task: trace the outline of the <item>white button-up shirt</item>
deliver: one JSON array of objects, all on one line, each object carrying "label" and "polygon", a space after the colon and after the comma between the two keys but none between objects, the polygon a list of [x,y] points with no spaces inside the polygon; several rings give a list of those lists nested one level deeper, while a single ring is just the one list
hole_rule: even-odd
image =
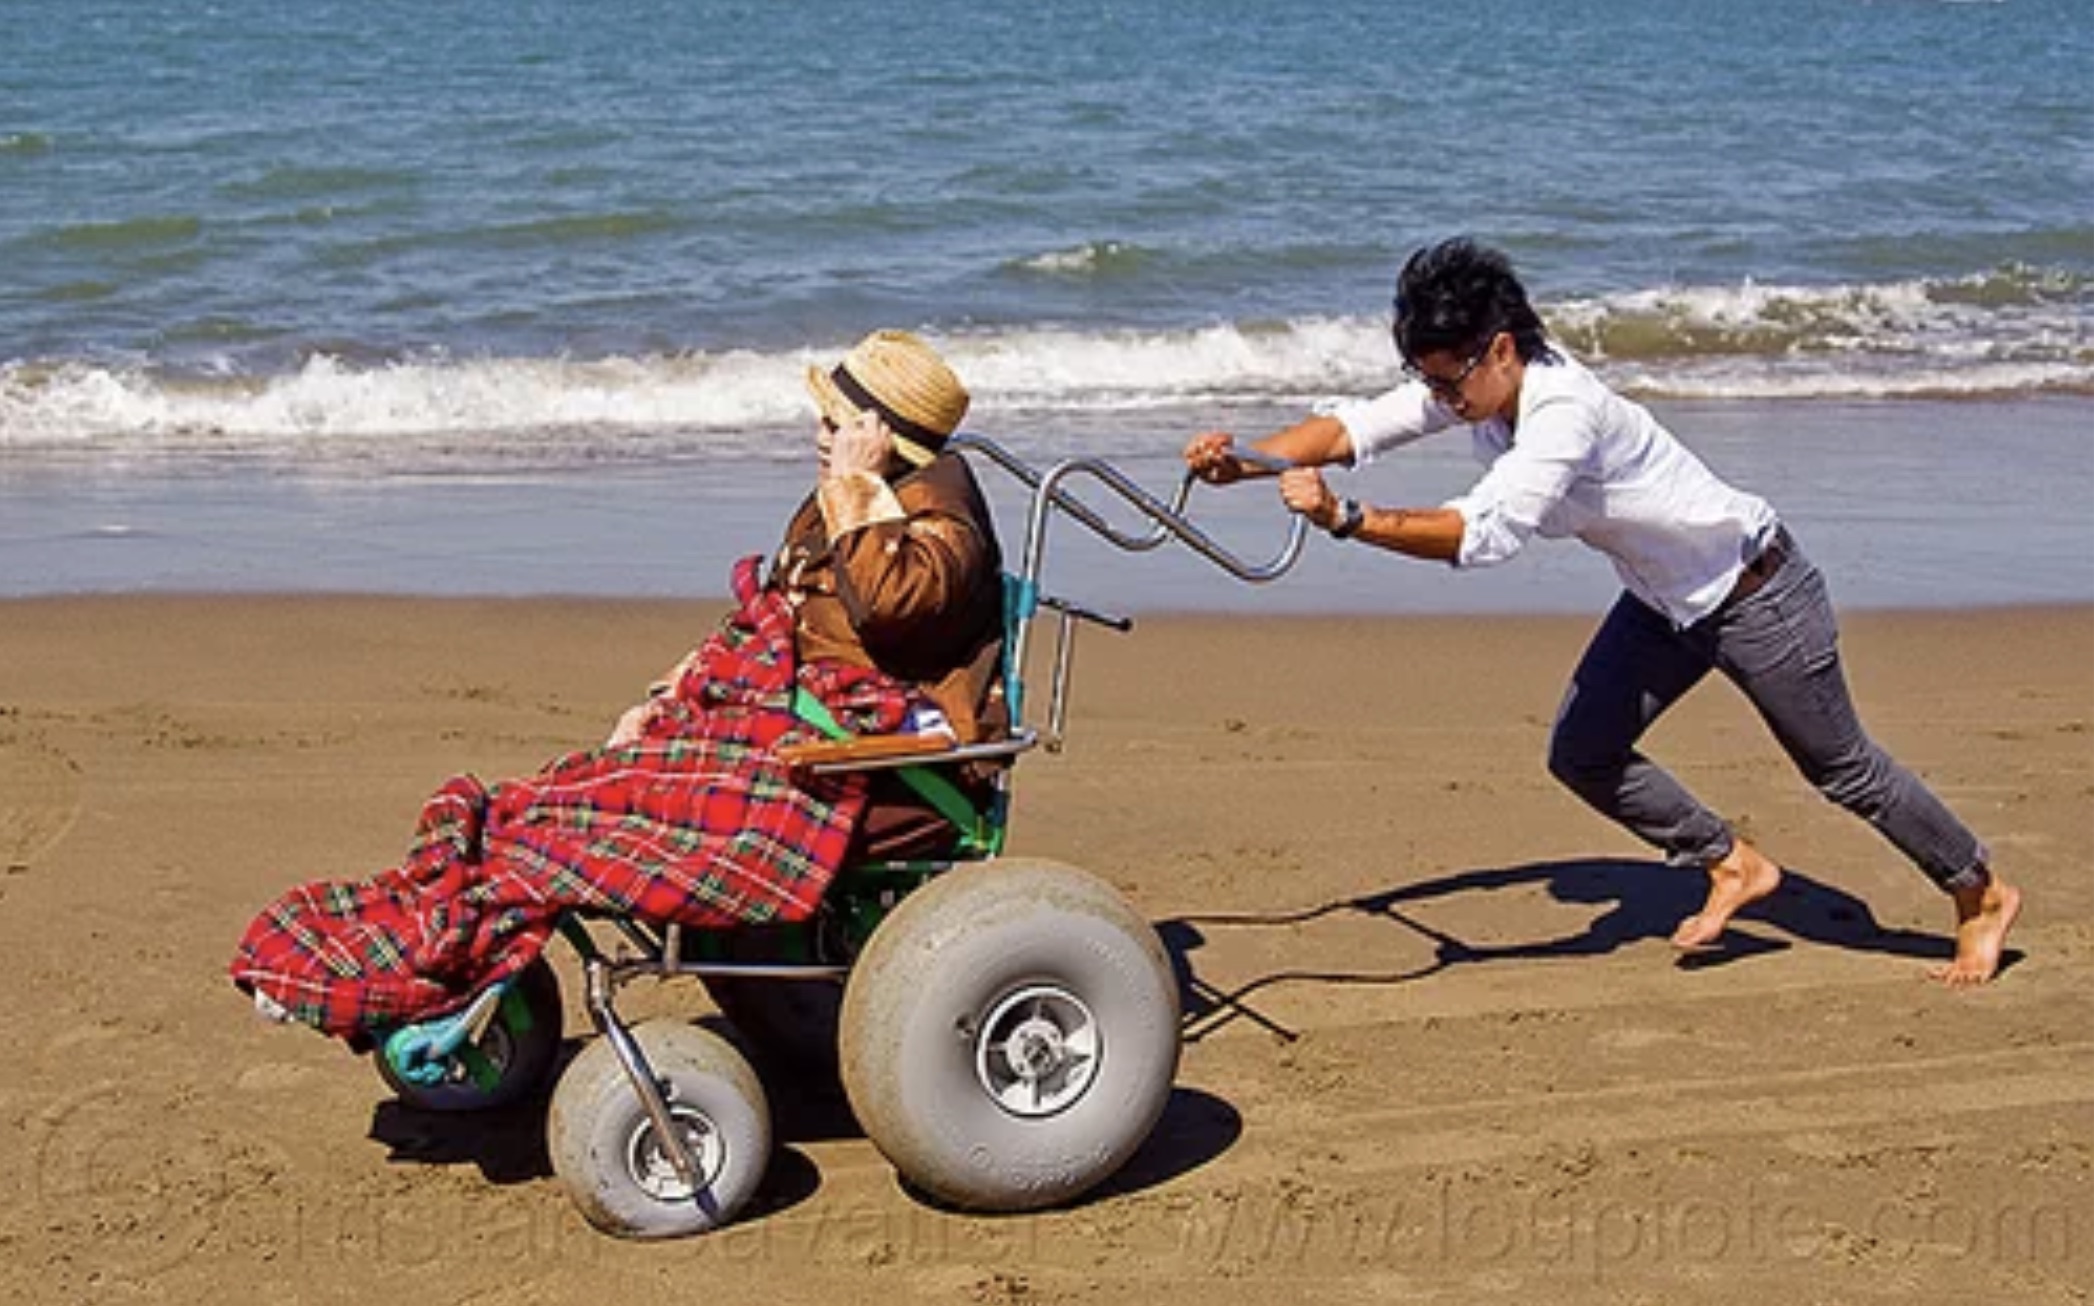
[{"label": "white button-up shirt", "polygon": [[[1526,363],[1515,424],[1496,416],[1471,426],[1474,453],[1489,470],[1466,494],[1444,505],[1459,512],[1465,525],[1456,567],[1488,566],[1516,555],[1530,536],[1575,537],[1609,557],[1626,588],[1683,629],[1721,606],[1745,564],[1773,536],[1778,518],[1766,501],[1725,484],[1643,407],[1612,391],[1582,365],[1557,349],[1555,359]],[[1374,399],[1346,402],[1331,411],[1347,430],[1356,465],[1461,421],[1420,382],[1410,381]]]}]

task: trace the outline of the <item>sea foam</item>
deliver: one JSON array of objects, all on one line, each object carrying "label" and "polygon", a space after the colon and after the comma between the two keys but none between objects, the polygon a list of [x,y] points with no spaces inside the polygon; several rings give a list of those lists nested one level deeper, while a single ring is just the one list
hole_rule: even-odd
[{"label": "sea foam", "polygon": [[[587,358],[418,357],[370,361],[317,352],[293,370],[260,376],[214,367],[173,372],[142,363],[59,361],[0,365],[0,448],[102,457],[272,453],[378,462],[624,461],[730,453],[784,457],[775,435],[805,423],[804,369],[834,361],[847,342],[816,347]],[[2046,288],[2031,281],[2006,294],[1997,279],[1950,283],[1909,282],[1866,287],[1664,287],[1543,305],[1553,333],[1617,385],[1645,399],[1934,398],[2094,392],[2085,287]],[[1278,322],[1226,322],[1175,330],[1091,330],[1076,325],[931,332],[975,394],[975,416],[1018,415],[1030,422],[1311,403],[1330,396],[1373,392],[1399,379],[1387,321],[1364,317],[1310,317]]]}]

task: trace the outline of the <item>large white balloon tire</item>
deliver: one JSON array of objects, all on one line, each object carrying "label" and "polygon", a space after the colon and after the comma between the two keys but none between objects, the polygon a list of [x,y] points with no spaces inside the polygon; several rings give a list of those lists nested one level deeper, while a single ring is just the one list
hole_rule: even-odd
[{"label": "large white balloon tire", "polygon": [[[1179,1008],[1175,975],[1156,933],[1109,885],[1080,869],[1036,859],[1004,859],[951,870],[906,898],[874,933],[849,976],[838,1035],[842,1078],[852,1108],[868,1137],[908,1183],[937,1200],[962,1209],[995,1212],[1036,1210],[1066,1202],[1105,1180],[1130,1158],[1150,1134],[1172,1091],[1179,1055]],[[1028,1029],[1035,1043],[1067,1058],[1045,1078],[1021,1083],[1011,1052]]]},{"label": "large white balloon tire", "polygon": [[667,1081],[669,1110],[684,1128],[686,1143],[699,1162],[700,1182],[695,1192],[678,1177],[660,1145],[655,1126],[607,1039],[596,1039],[570,1065],[555,1090],[547,1117],[548,1148],[554,1171],[585,1218],[602,1232],[633,1239],[664,1239],[701,1234],[728,1224],[757,1190],[767,1169],[772,1146],[770,1114],[762,1086],[746,1059],[723,1038],[704,1029],[672,1020],[639,1024],[631,1031],[656,1078]]},{"label": "large white balloon tire", "polygon": [[[379,1074],[403,1104],[420,1110],[449,1113],[492,1110],[532,1097],[544,1087],[557,1067],[564,1032],[562,1000],[557,975],[541,956],[519,973],[510,995],[496,1010],[476,1044],[495,1070],[495,1083],[484,1088],[455,1061],[443,1082],[425,1085],[413,1083],[395,1074],[381,1047],[373,1056]],[[508,1007],[511,1000],[521,1000],[526,1019],[520,1025]]]}]

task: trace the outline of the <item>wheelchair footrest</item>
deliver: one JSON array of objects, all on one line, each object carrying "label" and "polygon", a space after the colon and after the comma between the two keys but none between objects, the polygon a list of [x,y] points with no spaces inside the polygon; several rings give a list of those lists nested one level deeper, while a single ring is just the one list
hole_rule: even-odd
[{"label": "wheelchair footrest", "polygon": [[465,1008],[448,1016],[403,1026],[385,1036],[379,1051],[395,1074],[404,1081],[426,1087],[442,1083],[448,1077],[450,1065],[454,1060],[479,1087],[491,1089],[499,1080],[499,1071],[477,1045],[476,1039],[497,1005],[507,1001],[512,981],[505,980],[486,989]]}]

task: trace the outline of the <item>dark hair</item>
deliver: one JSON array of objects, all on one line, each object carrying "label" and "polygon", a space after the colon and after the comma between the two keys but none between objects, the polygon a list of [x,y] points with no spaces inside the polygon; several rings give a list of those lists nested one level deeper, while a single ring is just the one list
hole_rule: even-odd
[{"label": "dark hair", "polygon": [[1407,364],[1415,365],[1422,356],[1439,352],[1473,355],[1500,331],[1511,334],[1522,361],[1553,358],[1543,325],[1505,254],[1463,238],[1454,238],[1414,251],[1400,271],[1395,295],[1393,333],[1398,352]]}]

